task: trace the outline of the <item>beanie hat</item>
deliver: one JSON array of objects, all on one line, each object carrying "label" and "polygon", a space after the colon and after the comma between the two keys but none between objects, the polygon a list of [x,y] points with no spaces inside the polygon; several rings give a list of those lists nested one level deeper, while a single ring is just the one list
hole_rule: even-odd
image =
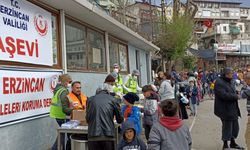
[{"label": "beanie hat", "polygon": [[115,82],[115,79],[110,73],[105,79],[104,83],[110,82],[108,83]]},{"label": "beanie hat", "polygon": [[116,63],[112,66],[115,67],[119,67],[119,65],[120,64]]},{"label": "beanie hat", "polygon": [[139,97],[134,93],[132,92],[130,92],[123,96],[123,97],[128,103],[133,104],[136,102],[134,101],[139,101]]},{"label": "beanie hat", "polygon": [[59,80],[61,83],[62,84],[66,83],[67,81],[71,80],[71,79],[70,75],[66,74],[63,74],[59,76]]}]

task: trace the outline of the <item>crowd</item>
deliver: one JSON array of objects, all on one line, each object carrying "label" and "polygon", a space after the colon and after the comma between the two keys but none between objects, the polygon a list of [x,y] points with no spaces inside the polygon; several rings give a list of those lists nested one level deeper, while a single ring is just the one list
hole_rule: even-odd
[{"label": "crowd", "polygon": [[[240,112],[238,105],[239,94],[234,86],[240,84],[244,84],[242,91],[242,97],[250,100],[250,74],[246,73],[243,81],[243,74],[234,74],[232,69],[227,68],[222,71],[222,73],[218,73],[214,70],[206,71],[199,69],[194,72],[183,72],[177,73],[173,68],[170,73],[164,72],[159,72],[156,77],[153,84],[144,85],[141,89],[137,79],[140,74],[139,70],[133,70],[131,74],[127,75],[124,79],[119,72],[120,69],[118,64],[114,64],[113,72],[106,77],[104,81],[97,89],[95,95],[87,98],[81,91],[81,83],[77,81],[72,82],[71,78],[67,73],[60,76],[58,85],[55,88],[50,110],[50,116],[55,119],[60,126],[70,118],[74,109],[79,109],[86,110],[86,120],[88,124],[88,150],[107,149],[111,150],[116,148],[113,142],[116,124],[122,124],[119,128],[120,135],[120,141],[117,146],[118,150],[127,150],[131,149],[142,150],[148,149],[153,150],[159,149],[174,150],[178,149],[183,150],[187,150],[191,149],[192,141],[188,127],[184,124],[182,120],[193,116],[197,116],[197,107],[203,99],[206,94],[212,99],[215,99],[215,114],[222,120],[222,139],[224,143],[223,149],[229,148],[226,141],[231,141],[230,147],[233,148],[243,149],[235,141],[238,135],[239,130],[238,119]],[[63,149],[70,149],[69,139],[66,145]],[[55,142],[52,149],[55,150],[60,143]],[[71,86],[72,91],[68,91],[68,86]],[[142,135],[145,135],[146,140],[142,140]],[[143,94],[143,98],[137,95]],[[64,143],[64,137],[60,140]]]}]

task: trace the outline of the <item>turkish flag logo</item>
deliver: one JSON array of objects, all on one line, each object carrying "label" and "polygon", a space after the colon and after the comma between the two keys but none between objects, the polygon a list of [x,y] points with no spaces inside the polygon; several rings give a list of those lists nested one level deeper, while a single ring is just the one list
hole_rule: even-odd
[{"label": "turkish flag logo", "polygon": [[212,26],[212,20],[208,19],[208,20],[203,21],[203,26],[204,24],[207,28],[211,28]]}]

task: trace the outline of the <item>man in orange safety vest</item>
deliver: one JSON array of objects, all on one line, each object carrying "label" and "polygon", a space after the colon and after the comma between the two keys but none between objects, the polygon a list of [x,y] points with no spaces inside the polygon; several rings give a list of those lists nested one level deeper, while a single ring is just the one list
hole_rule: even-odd
[{"label": "man in orange safety vest", "polygon": [[86,107],[87,96],[82,93],[81,90],[81,82],[79,81],[75,81],[70,85],[72,86],[72,90],[67,96],[68,99],[70,103],[71,107],[71,109],[80,109],[84,110]]}]

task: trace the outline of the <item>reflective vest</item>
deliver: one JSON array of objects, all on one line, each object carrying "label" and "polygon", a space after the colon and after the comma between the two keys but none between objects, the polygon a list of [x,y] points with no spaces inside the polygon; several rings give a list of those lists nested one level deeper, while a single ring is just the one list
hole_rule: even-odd
[{"label": "reflective vest", "polygon": [[63,93],[61,92],[67,91],[67,89],[63,87],[59,89],[54,95],[52,99],[52,101],[50,107],[50,117],[53,118],[62,119],[66,119],[66,114],[62,111],[62,107],[61,100],[60,101],[59,96]]},{"label": "reflective vest", "polygon": [[76,95],[71,92],[67,95],[68,100],[69,99],[71,107],[70,105],[70,108],[77,109],[85,109],[86,107],[86,105],[87,97],[81,93],[80,97],[81,95],[81,103],[80,101],[77,97]]},{"label": "reflective vest", "polygon": [[[131,91],[129,92],[137,93],[137,82],[136,78],[135,78],[131,76],[130,76],[126,84],[124,85]],[[128,91],[124,92],[127,93],[128,93]]]},{"label": "reflective vest", "polygon": [[115,82],[115,84],[113,90],[115,93],[119,93],[123,94],[123,86],[122,88],[123,82],[122,78],[119,74]]}]

